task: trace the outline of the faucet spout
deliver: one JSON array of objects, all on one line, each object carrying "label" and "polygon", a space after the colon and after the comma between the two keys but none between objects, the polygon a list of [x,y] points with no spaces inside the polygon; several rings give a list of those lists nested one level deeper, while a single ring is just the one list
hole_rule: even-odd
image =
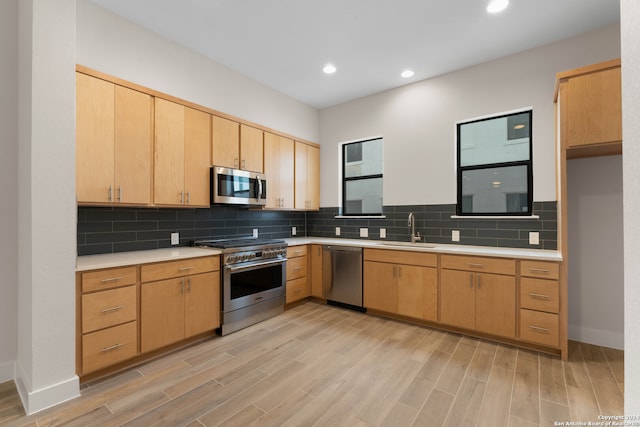
[{"label": "faucet spout", "polygon": [[415,231],[415,217],[413,212],[410,212],[408,218],[408,227],[412,228],[411,229],[410,232],[411,243],[415,243],[422,240],[419,231],[417,234]]}]

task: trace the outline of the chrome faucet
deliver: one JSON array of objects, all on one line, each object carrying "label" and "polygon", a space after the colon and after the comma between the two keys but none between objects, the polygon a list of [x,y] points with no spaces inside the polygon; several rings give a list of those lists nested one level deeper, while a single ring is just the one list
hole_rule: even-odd
[{"label": "chrome faucet", "polygon": [[410,212],[408,218],[408,225],[411,229],[411,243],[415,243],[422,240],[419,232],[415,233],[415,217],[413,212]]}]

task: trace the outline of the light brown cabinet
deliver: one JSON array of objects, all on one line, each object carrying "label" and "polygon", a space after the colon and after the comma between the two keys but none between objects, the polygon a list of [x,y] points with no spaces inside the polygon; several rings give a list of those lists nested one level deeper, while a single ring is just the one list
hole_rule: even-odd
[{"label": "light brown cabinet", "polygon": [[76,73],[76,183],[77,203],[82,204],[114,204],[147,205],[151,203],[152,104],[151,96],[110,82],[80,73]]},{"label": "light brown cabinet", "polygon": [[560,304],[559,263],[528,261],[521,261],[520,298],[520,338],[524,340],[545,345],[559,346],[560,326],[559,322]]},{"label": "light brown cabinet", "polygon": [[310,268],[310,288],[311,296],[319,298],[324,298],[323,289],[323,245],[317,244],[313,244],[309,246]]},{"label": "light brown cabinet", "polygon": [[515,338],[516,312],[516,297],[515,260],[449,255],[443,255],[441,261],[441,285],[440,289],[441,313],[441,322],[449,325],[482,332],[493,335]]},{"label": "light brown cabinet", "polygon": [[437,255],[424,253],[374,249],[364,249],[364,290],[363,294],[365,307],[386,312],[424,320],[437,321]]},{"label": "light brown cabinet", "polygon": [[567,150],[567,158],[582,157],[598,155],[617,154],[622,153],[622,115],[620,59],[562,72],[557,74],[556,102],[558,103],[562,146]]},{"label": "light brown cabinet", "polygon": [[159,98],[155,98],[154,192],[154,204],[168,206],[201,207],[210,207],[209,183],[211,133],[210,115],[201,111]]},{"label": "light brown cabinet", "polygon": [[296,246],[289,246],[287,249],[286,282],[286,304],[300,300],[309,296],[310,292],[308,273],[308,257],[307,255],[308,249],[307,245],[300,245]]},{"label": "light brown cabinet", "polygon": [[265,208],[272,209],[294,209],[294,141],[272,133],[264,132],[264,171],[268,178],[267,198]]},{"label": "light brown cabinet", "polygon": [[295,209],[304,210],[318,210],[319,206],[320,188],[319,184],[320,180],[320,148],[296,141],[295,144]]},{"label": "light brown cabinet", "polygon": [[218,257],[200,258],[145,265],[141,267],[141,297],[140,311],[141,333],[141,351],[146,352],[166,346],[201,333],[216,329],[220,326],[220,278]]},{"label": "light brown cabinet", "polygon": [[221,117],[213,115],[211,125],[212,140],[211,141],[211,164],[217,166],[222,166],[231,168],[240,169],[262,173],[264,169],[263,160],[263,131],[259,129]]},{"label": "light brown cabinet", "polygon": [[79,348],[80,354],[78,365],[80,374],[87,374],[134,357],[138,354],[137,315],[137,299],[135,267],[127,267],[82,273],[79,277],[79,323],[78,328],[80,344]]}]

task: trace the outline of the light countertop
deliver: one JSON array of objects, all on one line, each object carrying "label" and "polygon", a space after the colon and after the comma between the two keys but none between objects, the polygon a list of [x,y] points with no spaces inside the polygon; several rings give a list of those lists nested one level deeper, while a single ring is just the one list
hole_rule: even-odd
[{"label": "light countertop", "polygon": [[[542,261],[563,261],[560,251],[522,248],[504,248],[481,246],[419,243],[413,244],[406,242],[395,242],[382,240],[348,239],[311,237],[284,238],[288,245],[319,244],[327,245],[358,246],[364,248],[386,249],[451,254],[485,256],[526,259],[532,259]],[[216,249],[192,247],[176,247],[161,249],[81,256],[77,257],[76,271],[85,271],[123,266],[176,260],[215,255],[219,255],[223,251]]]}]

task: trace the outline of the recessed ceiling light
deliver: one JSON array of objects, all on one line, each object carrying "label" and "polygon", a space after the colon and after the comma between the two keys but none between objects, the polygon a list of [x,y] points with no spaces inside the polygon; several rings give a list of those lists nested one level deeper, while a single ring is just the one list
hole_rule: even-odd
[{"label": "recessed ceiling light", "polygon": [[323,71],[324,73],[328,74],[332,74],[336,72],[337,71],[336,67],[332,64],[328,64],[324,66]]},{"label": "recessed ceiling light", "polygon": [[401,77],[405,78],[409,78],[413,76],[414,74],[415,73],[411,70],[407,69],[408,70],[404,70],[401,74]]},{"label": "recessed ceiling light", "polygon": [[525,128],[525,125],[523,124],[518,124],[514,126],[514,129],[517,130]]},{"label": "recessed ceiling light", "polygon": [[487,7],[487,12],[494,14],[503,11],[509,4],[509,0],[492,0]]}]

